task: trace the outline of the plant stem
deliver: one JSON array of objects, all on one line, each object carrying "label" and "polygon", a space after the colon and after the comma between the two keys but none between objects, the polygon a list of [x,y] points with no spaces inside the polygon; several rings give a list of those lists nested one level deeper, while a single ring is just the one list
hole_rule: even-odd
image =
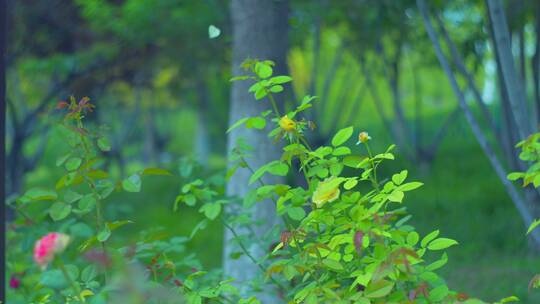
[{"label": "plant stem", "polygon": [[57,262],[58,266],[62,272],[64,277],[66,280],[70,285],[71,286],[76,297],[79,301],[84,303],[86,301],[80,295],[80,288],[75,283],[70,276],[66,269],[64,264],[63,263],[60,259],[57,259]]},{"label": "plant stem", "polygon": [[[225,227],[232,233],[241,249],[252,262],[258,266],[261,271],[262,271],[264,275],[267,272],[265,268],[254,258],[241,241],[238,235],[234,229],[233,228],[233,227],[226,223],[226,221],[221,218],[221,220]],[[270,275],[269,276],[270,280],[277,286],[281,289],[286,290],[284,286]]]},{"label": "plant stem", "polygon": [[281,115],[279,110],[277,106],[277,104],[272,94],[271,94],[268,90],[267,95],[271,103],[276,116],[278,119],[281,118]]},{"label": "plant stem", "polygon": [[371,179],[374,186],[379,193],[380,191],[379,184],[377,180],[376,167],[374,162],[372,153],[368,143],[366,141],[364,144],[366,148],[370,159],[370,163],[372,168],[372,175],[370,172],[370,179]]},{"label": "plant stem", "polygon": [[[92,179],[87,176],[83,171],[79,169],[79,172],[90,188],[96,199],[96,224],[98,231],[102,230],[105,224],[104,223],[102,212],[100,197],[95,184]],[[90,160],[91,154],[90,148],[88,147],[85,136],[80,132],[80,137],[81,143],[85,152],[84,157],[86,164]],[[81,130],[85,130],[81,119],[79,118],[77,121],[77,125]],[[100,242],[103,253],[104,255],[107,252],[105,242]],[[108,282],[108,273],[106,269],[104,272],[105,278],[105,282]]]},{"label": "plant stem", "polygon": [[303,136],[299,136],[299,137],[302,142],[308,149],[308,150],[312,151],[312,149],[307,141]]}]

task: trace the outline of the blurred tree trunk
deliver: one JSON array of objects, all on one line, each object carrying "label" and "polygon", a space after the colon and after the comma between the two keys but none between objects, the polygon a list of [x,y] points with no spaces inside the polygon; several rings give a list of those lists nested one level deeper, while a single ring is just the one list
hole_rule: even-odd
[{"label": "blurred tree trunk", "polygon": [[[531,198],[531,191],[525,191],[525,200],[512,183],[507,178],[507,172],[498,158],[496,153],[472,112],[459,85],[448,61],[443,53],[438,36],[432,25],[429,15],[429,11],[425,0],[417,0],[417,5],[421,13],[426,30],[435,50],[436,55],[443,69],[458,100],[460,106],[474,135],[485,154],[488,159],[527,227],[531,224],[537,214],[536,209]],[[505,37],[504,33],[497,33],[495,44],[505,43],[508,45],[495,47],[501,58],[508,57],[509,45],[508,35]],[[521,104],[517,100],[520,94],[515,90],[519,89],[515,86],[512,88],[515,105],[509,100],[510,111],[520,111],[520,113],[512,113],[515,119],[521,118],[526,119],[523,115]],[[504,80],[506,86],[512,85],[517,80],[509,81],[507,80],[509,69],[514,69],[513,63],[513,59],[511,58],[504,58],[505,62],[501,64],[501,70],[506,64],[505,70],[500,73]],[[540,231],[533,230],[530,235],[535,247],[540,248]],[[490,9],[498,12],[491,12],[490,16],[494,19],[504,18],[499,11],[502,7],[494,8],[493,5]],[[499,30],[503,31],[505,26],[500,24],[497,27],[493,26],[493,32]],[[519,121],[520,127],[524,128],[528,122]],[[500,1],[496,1],[487,0],[487,2],[496,2],[495,7],[501,4]],[[505,21],[498,20],[492,23],[506,23]],[[508,86],[506,92],[510,95]],[[505,51],[505,55],[499,54]],[[509,33],[507,27],[505,32]],[[508,60],[512,60],[509,64]],[[522,128],[521,132],[525,132]]]},{"label": "blurred tree trunk", "polygon": [[[232,76],[244,74],[239,65],[247,58],[267,59],[276,62],[275,75],[283,75],[286,71],[286,54],[288,46],[288,1],[248,0],[233,0],[230,5],[233,33],[233,47]],[[281,154],[281,147],[268,139],[266,132],[253,129],[238,128],[228,134],[228,153],[230,157],[239,139],[243,139],[245,143],[253,147],[252,157],[246,160],[250,167],[256,169],[268,162],[279,158]],[[259,268],[244,255],[237,259],[232,259],[230,254],[240,251],[232,233],[226,229],[224,240],[223,262],[225,277],[235,277],[235,283],[241,290],[245,294],[250,284],[257,275],[261,275]],[[271,108],[266,100],[256,101],[248,90],[251,83],[244,81],[232,83],[229,123],[231,124],[243,117],[256,115]],[[263,222],[248,228],[244,227],[234,227],[240,235],[250,234],[252,230],[259,239],[266,233],[280,225],[280,220],[276,215],[274,203],[268,201],[259,202],[251,212],[251,220]],[[249,190],[248,181],[251,174],[249,170],[241,167],[229,180],[226,190],[228,195],[243,198]],[[273,288],[266,285],[258,296],[263,303],[277,303],[281,302]],[[270,250],[259,244],[246,244],[251,254],[257,259],[265,255]],[[263,181],[269,184],[280,183],[281,178],[266,176]],[[235,209],[241,206],[230,206],[226,212],[230,215],[235,213]],[[283,107],[283,98],[277,100],[279,106]]]},{"label": "blurred tree trunk", "polygon": [[[492,32],[493,43],[498,59],[497,63],[500,68],[499,75],[503,79],[507,103],[506,114],[514,118],[514,124],[510,131],[514,131],[512,143],[515,143],[524,139],[538,129],[535,125],[536,118],[532,115],[529,115],[530,110],[528,104],[524,85],[525,81],[517,71],[512,52],[512,43],[510,32],[501,0],[486,0]],[[540,192],[531,186],[527,186],[523,191],[528,210],[531,215],[536,218],[540,215]],[[519,155],[518,151],[514,149],[514,156],[515,170],[523,171],[527,170],[528,165],[519,159]],[[533,249],[540,250],[540,241],[532,238],[531,243]]]},{"label": "blurred tree trunk", "polygon": [[505,85],[512,113],[516,123],[520,141],[526,138],[531,132],[530,120],[528,118],[527,104],[524,89],[522,85],[522,80],[516,70],[511,48],[512,46],[508,27],[504,13],[504,8],[501,0],[486,0],[492,27],[495,47],[498,53],[502,75]]},{"label": "blurred tree trunk", "polygon": [[[536,110],[536,124],[540,123],[540,4],[537,3],[536,16],[535,30],[536,41],[534,54],[531,63],[532,67],[533,83],[534,94]],[[536,128],[540,127],[537,124],[535,127]]]}]

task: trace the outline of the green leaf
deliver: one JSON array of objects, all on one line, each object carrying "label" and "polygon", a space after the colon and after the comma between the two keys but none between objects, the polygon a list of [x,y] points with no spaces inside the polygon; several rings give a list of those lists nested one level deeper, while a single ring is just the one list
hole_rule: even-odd
[{"label": "green leaf", "polygon": [[37,188],[33,188],[29,190],[23,195],[23,199],[27,199],[33,201],[47,201],[56,200],[57,198],[57,193],[54,191]]},{"label": "green leaf", "polygon": [[438,238],[429,243],[428,247],[426,247],[430,250],[442,250],[454,245],[456,245],[459,243],[458,242],[452,239],[444,238]]},{"label": "green leaf", "polygon": [[369,298],[380,298],[385,296],[389,294],[392,290],[394,286],[394,283],[384,280],[379,280],[381,281],[373,282],[368,285],[364,292],[364,295]]},{"label": "green leaf", "polygon": [[249,184],[251,185],[254,182],[260,178],[265,174],[268,169],[268,165],[264,165],[255,171],[252,175],[249,180]]},{"label": "green leaf", "polygon": [[196,197],[194,195],[190,194],[189,194],[185,196],[184,197],[184,201],[186,204],[186,205],[190,206],[194,206],[196,203]]},{"label": "green leaf", "polygon": [[270,82],[273,84],[282,84],[287,83],[293,80],[292,79],[290,76],[275,76],[270,79]]},{"label": "green leaf", "polygon": [[56,166],[58,166],[58,167],[64,164],[66,161],[71,155],[71,153],[69,153],[67,154],[62,156],[58,158],[57,158],[56,162]]},{"label": "green leaf", "polygon": [[65,164],[65,168],[69,171],[73,171],[79,168],[82,162],[82,159],[78,157],[71,157],[73,158],[69,158]]},{"label": "green leaf", "polygon": [[513,172],[507,175],[507,179],[511,180],[509,181],[514,181],[518,179],[523,177],[524,175],[524,173],[520,172]]},{"label": "green leaf", "polygon": [[407,215],[397,221],[395,224],[396,227],[400,227],[412,218],[412,215],[410,214]]},{"label": "green leaf", "polygon": [[85,212],[89,212],[90,211],[95,207],[96,203],[96,199],[93,194],[87,194],[89,195],[85,195],[78,203],[78,208],[82,210],[81,211]]},{"label": "green leaf", "polygon": [[64,195],[64,201],[69,204],[73,203],[77,201],[83,197],[82,195],[76,192],[71,190],[67,190]]},{"label": "green leaf", "polygon": [[397,188],[398,189],[402,191],[410,191],[418,188],[422,186],[424,184],[420,182],[411,182],[402,185]]},{"label": "green leaf", "polygon": [[333,259],[327,258],[323,260],[323,264],[329,268],[333,270],[342,270],[344,269],[340,262]]},{"label": "green leaf", "polygon": [[343,146],[335,149],[334,150],[332,154],[335,156],[339,156],[351,154],[351,152],[350,148]]},{"label": "green leaf", "polygon": [[81,274],[81,279],[82,281],[87,283],[91,281],[95,278],[96,278],[98,274],[97,269],[95,265],[87,265],[83,270]]},{"label": "green leaf", "polygon": [[313,152],[317,157],[322,158],[323,158],[327,155],[333,152],[333,148],[326,146],[322,146],[318,148]]},{"label": "green leaf", "polygon": [[395,158],[393,154],[391,153],[381,153],[383,154],[378,154],[373,157],[373,159],[385,159],[394,160]]},{"label": "green leaf", "polygon": [[509,296],[511,297],[507,297],[502,299],[497,303],[503,303],[516,302],[520,301],[518,297],[514,296]]},{"label": "green leaf", "polygon": [[266,121],[264,118],[260,117],[250,117],[246,122],[246,128],[248,128],[263,129],[266,125]]},{"label": "green leaf", "polygon": [[446,298],[449,293],[449,290],[447,286],[445,285],[441,285],[436,287],[429,292],[429,299],[432,301],[436,303],[440,303],[444,298]]},{"label": "green leaf", "polygon": [[540,174],[538,174],[534,177],[533,184],[536,189],[537,188],[540,186]]},{"label": "green leaf", "polygon": [[206,219],[204,219],[196,225],[193,229],[190,235],[190,239],[193,239],[197,232],[206,228],[208,224],[208,220]]},{"label": "green leaf", "polygon": [[122,185],[123,189],[127,192],[140,192],[141,188],[141,179],[139,175],[137,174],[133,174],[128,178],[123,180]]},{"label": "green leaf", "polygon": [[201,208],[200,211],[204,212],[204,215],[211,220],[213,220],[218,217],[220,213],[222,208],[220,203],[206,203],[208,204],[204,204]]},{"label": "green leaf", "polygon": [[111,145],[109,141],[106,137],[99,137],[97,141],[98,148],[102,151],[106,152],[111,150]]},{"label": "green leaf", "polygon": [[280,85],[275,85],[271,87],[270,88],[270,92],[274,93],[278,93],[283,91],[284,89],[284,87]]},{"label": "green leaf", "polygon": [[445,253],[443,253],[440,259],[432,263],[426,267],[426,270],[429,271],[434,271],[442,267],[447,263],[448,259],[447,254]]},{"label": "green leaf", "polygon": [[264,79],[269,77],[272,75],[273,71],[272,67],[262,62],[257,62],[255,66],[255,72],[259,77]]},{"label": "green leaf", "polygon": [[439,230],[435,230],[424,237],[421,242],[421,247],[426,247],[429,242],[434,239],[439,235]]},{"label": "green leaf", "polygon": [[346,181],[343,186],[346,190],[349,190],[356,186],[358,182],[356,179],[350,179]]},{"label": "green leaf", "polygon": [[111,234],[111,231],[108,225],[105,225],[103,229],[99,232],[97,236],[97,240],[100,242],[104,242],[108,240]]},{"label": "green leaf", "polygon": [[347,141],[352,135],[354,130],[352,126],[349,127],[345,128],[344,128],[338,131],[332,139],[332,145],[335,147],[340,145]]},{"label": "green leaf", "polygon": [[540,219],[537,219],[533,221],[529,227],[526,234],[528,235],[531,232],[539,225],[540,225]]},{"label": "green leaf", "polygon": [[287,210],[287,213],[291,219],[298,221],[302,220],[305,216],[306,214],[303,208],[299,207],[292,207]]},{"label": "green leaf", "polygon": [[398,190],[394,190],[393,192],[389,194],[387,198],[388,198],[389,201],[401,203],[404,197],[404,193],[403,192]]},{"label": "green leaf", "polygon": [[346,156],[343,160],[343,164],[346,166],[353,168],[357,168],[358,164],[362,162],[363,158],[364,159],[366,158],[358,155],[348,155],[350,156]]},{"label": "green leaf", "polygon": [[41,273],[39,283],[47,287],[60,290],[61,289],[65,288],[68,286],[68,282],[66,281],[62,271],[61,271],[57,269],[50,269],[52,270],[45,271]]},{"label": "green leaf", "polygon": [[250,117],[246,117],[242,118],[238,120],[231,126],[229,128],[226,132],[227,133],[231,132],[234,129],[245,123],[249,118]]},{"label": "green leaf", "polygon": [[268,93],[265,88],[260,88],[260,89],[256,91],[254,95],[256,100],[259,100],[265,97]]},{"label": "green leaf", "polygon": [[116,185],[110,180],[99,180],[96,185],[98,192],[99,190],[99,195],[101,199],[105,199],[106,198],[116,189]]},{"label": "green leaf", "polygon": [[408,173],[408,171],[406,170],[404,170],[399,173],[392,176],[392,181],[397,185],[401,185],[406,178]]},{"label": "green leaf", "polygon": [[268,168],[268,172],[274,175],[281,176],[286,176],[288,172],[289,168],[285,163],[277,162],[275,163],[274,163]]},{"label": "green leaf", "polygon": [[63,219],[67,217],[71,212],[72,209],[70,205],[63,202],[55,202],[49,209],[49,214],[54,221],[58,221]]},{"label": "green leaf", "polygon": [[208,28],[208,35],[210,39],[212,39],[216,38],[221,34],[221,30],[215,26],[214,25],[210,25]]},{"label": "green leaf", "polygon": [[146,168],[142,171],[141,175],[155,175],[168,176],[172,176],[172,174],[167,170],[159,168]]},{"label": "green leaf", "polygon": [[133,221],[129,220],[122,220],[118,221],[115,221],[111,223],[106,223],[107,227],[109,227],[110,230],[113,231],[125,225],[133,223]]},{"label": "green leaf", "polygon": [[413,231],[411,231],[407,236],[407,244],[410,246],[414,246],[418,243],[419,239],[419,234],[417,232]]}]

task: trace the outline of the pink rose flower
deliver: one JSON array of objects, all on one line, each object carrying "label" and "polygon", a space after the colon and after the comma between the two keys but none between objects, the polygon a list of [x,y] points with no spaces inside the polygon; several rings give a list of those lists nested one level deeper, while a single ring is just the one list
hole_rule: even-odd
[{"label": "pink rose flower", "polygon": [[55,254],[63,252],[67,246],[69,242],[69,236],[65,234],[53,232],[46,235],[36,242],[34,249],[34,260],[39,266],[43,271],[47,266],[54,258]]},{"label": "pink rose flower", "polygon": [[18,289],[20,286],[20,279],[13,275],[10,278],[9,284],[10,288],[14,289]]}]

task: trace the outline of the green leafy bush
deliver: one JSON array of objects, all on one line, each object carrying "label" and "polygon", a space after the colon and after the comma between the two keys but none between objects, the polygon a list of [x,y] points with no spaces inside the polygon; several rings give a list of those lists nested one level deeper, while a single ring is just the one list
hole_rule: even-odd
[{"label": "green leafy bush", "polygon": [[[525,187],[531,184],[536,188],[540,187],[540,133],[536,133],[529,136],[527,139],[523,140],[516,144],[516,148],[522,149],[518,157],[525,162],[531,164],[526,172],[513,172],[508,175],[508,179],[514,181],[520,179],[522,180],[522,186]],[[529,284],[529,289],[536,288],[540,288],[540,274],[536,274],[531,280]],[[530,225],[527,231],[527,235],[530,233],[540,225],[540,219],[535,219]]]},{"label": "green leafy bush", "polygon": [[[229,130],[243,126],[263,130],[269,123],[272,127],[268,140],[281,140],[285,143],[281,157],[259,168],[250,168],[246,160],[248,147],[239,144],[232,158],[236,163],[225,176],[230,176],[239,168],[252,170],[249,184],[259,184],[241,201],[245,211],[233,215],[223,212],[230,204],[238,204],[239,198],[226,197],[215,180],[193,177],[192,181],[184,184],[172,207],[175,211],[181,203],[198,209],[206,218],[193,228],[191,238],[211,221],[220,220],[233,234],[242,251],[236,254],[249,256],[261,269],[261,280],[273,285],[288,303],[484,303],[450,289],[436,271],[447,263],[448,257],[444,250],[458,243],[454,240],[442,237],[437,229],[423,237],[407,222],[411,217],[404,206],[406,194],[422,186],[420,182],[408,180],[408,173],[405,169],[390,176],[381,176],[378,169],[393,158],[393,145],[381,153],[374,153],[370,147],[371,139],[367,133],[355,131],[352,126],[337,131],[329,146],[310,147],[305,135],[315,124],[300,117],[313,105],[314,97],[306,96],[294,110],[281,114],[272,94],[283,92],[283,85],[293,80],[288,76],[273,76],[273,62],[249,60],[242,65],[249,74],[234,79],[254,81],[249,90],[259,102],[270,102],[272,109],[257,116],[244,118],[232,125]],[[86,98],[58,104],[67,113],[62,124],[69,152],[58,158],[56,165],[65,168],[65,174],[56,184],[55,189],[30,189],[12,205],[20,216],[9,233],[8,271],[13,281],[12,303],[245,303],[260,303],[256,298],[239,291],[232,278],[222,279],[221,271],[202,271],[197,258],[185,251],[186,237],[162,239],[156,231],[144,231],[137,242],[132,244],[113,239],[115,230],[132,223],[129,219],[108,220],[102,208],[113,201],[113,192],[141,192],[143,179],[148,175],[171,175],[169,171],[157,168],[147,168],[119,181],[104,170],[102,153],[106,153],[111,145],[102,131],[94,132],[83,125],[84,117],[93,107]],[[275,244],[262,259],[258,260],[247,250],[246,242],[260,241],[236,234],[237,227],[254,225],[245,212],[260,201],[273,201],[284,224],[277,238],[269,234],[268,242]],[[306,181],[306,187],[287,184],[264,184],[261,178],[266,174],[284,176],[289,174],[297,169]],[[29,263],[33,244],[47,234],[36,247],[45,250],[47,261],[36,260],[45,270]],[[509,302],[515,300],[512,296],[500,302]],[[58,237],[67,242],[55,243]],[[58,231],[53,237],[46,233]]]}]

